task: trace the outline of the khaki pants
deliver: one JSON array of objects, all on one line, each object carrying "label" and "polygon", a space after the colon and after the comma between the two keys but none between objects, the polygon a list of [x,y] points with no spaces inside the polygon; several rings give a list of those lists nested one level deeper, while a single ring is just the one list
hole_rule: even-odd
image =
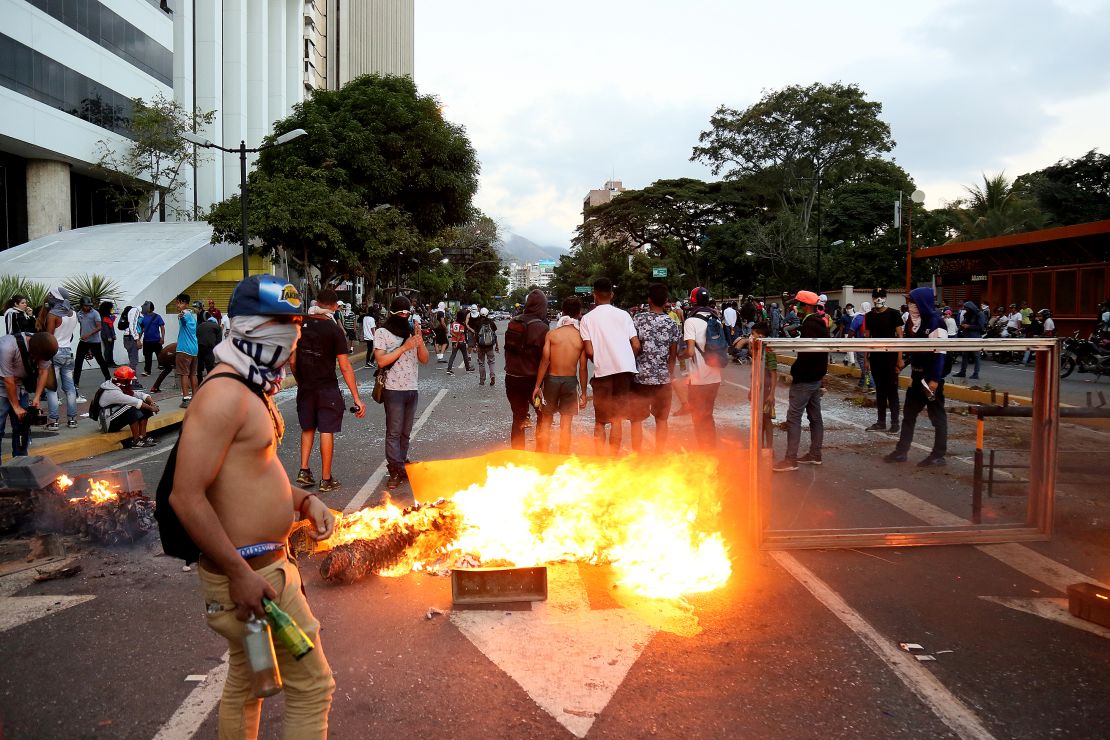
[{"label": "khaki pants", "polygon": [[[302,590],[302,583],[297,567],[284,558],[258,571],[278,592],[276,603],[298,623],[315,645],[315,649],[299,661],[295,660],[277,640],[274,645],[284,689],[285,705],[282,737],[288,740],[327,738],[328,716],[335,683],[319,638],[319,623],[313,615]],[[201,592],[208,611],[208,626],[227,639],[230,653],[229,668],[219,710],[219,739],[234,740],[257,737],[262,700],[250,696],[250,672],[243,645],[247,627],[235,617],[234,604],[229,595],[229,579],[198,567]],[[224,609],[212,612],[219,605]]]}]

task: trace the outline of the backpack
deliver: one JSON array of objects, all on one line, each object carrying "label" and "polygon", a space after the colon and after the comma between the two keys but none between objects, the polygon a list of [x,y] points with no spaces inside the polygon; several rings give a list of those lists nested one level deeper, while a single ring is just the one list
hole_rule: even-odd
[{"label": "backpack", "polygon": [[524,319],[522,315],[511,319],[505,331],[505,348],[506,354],[513,353],[513,354],[522,353],[529,348],[527,342],[527,327],[530,324],[541,320],[537,318]]},{"label": "backpack", "polygon": [[482,325],[477,334],[477,343],[480,348],[490,348],[494,346],[495,342],[495,333],[490,321],[487,319]]},{"label": "backpack", "polygon": [[[169,499],[173,486],[176,469],[177,455],[181,437],[179,436],[170,453],[156,490],[155,518],[158,524],[160,537],[165,555],[183,559],[187,565],[199,561],[200,549],[191,538],[170,504]],[[265,403],[268,403],[263,391],[238,374],[222,372],[207,376],[205,382],[218,377],[234,378],[246,386]]]},{"label": "backpack", "polygon": [[720,369],[728,366],[729,360],[728,351],[729,345],[723,325],[719,319],[713,314],[703,313],[698,313],[694,316],[706,322],[706,336],[704,349],[700,350],[707,365],[714,368]]},{"label": "backpack", "polygon": [[130,327],[129,314],[133,307],[132,305],[126,306],[116,322],[116,328],[119,330],[125,330]]}]

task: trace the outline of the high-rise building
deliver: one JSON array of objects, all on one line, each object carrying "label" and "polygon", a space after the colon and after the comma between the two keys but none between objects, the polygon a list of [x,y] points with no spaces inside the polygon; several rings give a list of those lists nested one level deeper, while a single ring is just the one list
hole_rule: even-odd
[{"label": "high-rise building", "polygon": [[0,0],[0,146],[0,249],[75,227],[134,219],[116,208],[96,174],[99,141],[121,149],[127,145],[133,98],[171,97],[174,78],[173,2],[130,0],[60,2],[53,0]]},{"label": "high-rise building", "polygon": [[359,75],[371,73],[414,76],[415,0],[327,0],[327,88],[337,89]]},{"label": "high-rise building", "polygon": [[606,181],[602,189],[591,189],[583,201],[583,224],[588,220],[588,213],[589,209],[609,202],[615,197],[625,190],[621,181],[617,180]]}]

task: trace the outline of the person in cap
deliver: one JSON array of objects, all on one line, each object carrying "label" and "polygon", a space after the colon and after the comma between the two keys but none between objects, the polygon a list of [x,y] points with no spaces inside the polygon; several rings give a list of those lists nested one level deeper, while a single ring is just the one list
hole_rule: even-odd
[{"label": "person in cap", "polygon": [[586,356],[592,361],[594,369],[592,381],[595,413],[595,452],[599,455],[606,454],[606,427],[609,427],[608,452],[614,455],[621,449],[623,420],[630,418],[628,404],[632,380],[637,372],[636,354],[640,352],[640,341],[632,318],[628,313],[612,305],[613,285],[608,278],[600,278],[593,283],[594,308],[580,320],[580,332]]},{"label": "person in cap", "polygon": [[112,433],[129,427],[132,436],[126,445],[133,448],[156,446],[156,440],[147,433],[148,420],[160,410],[150,395],[134,389],[136,374],[129,366],[121,366],[116,369],[111,379],[102,383],[90,406],[90,415],[93,411],[105,432]]},{"label": "person in cap", "polygon": [[[787,446],[783,459],[773,465],[773,472],[787,472],[797,470],[799,464],[822,465],[823,425],[821,402],[824,380],[827,371],[828,357],[827,352],[800,352],[791,368],[792,381],[789,390],[789,406],[787,414]],[[813,292],[802,290],[795,297],[799,312],[803,317],[801,321],[800,336],[804,339],[829,339],[829,324],[818,314],[819,296]],[[803,412],[808,416],[810,430],[810,445],[808,454],[798,457],[801,435],[801,419]]]},{"label": "person in cap", "polygon": [[479,317],[470,319],[470,327],[475,337],[476,353],[476,362],[479,373],[479,385],[484,386],[487,366],[489,373],[489,385],[493,387],[495,380],[495,354],[500,352],[496,324],[489,316],[489,310],[484,307],[479,310]]},{"label": "person in cap", "polygon": [[[911,372],[910,384],[906,391],[900,437],[894,451],[884,457],[885,462],[904,462],[912,444],[917,416],[925,408],[934,428],[934,443],[929,455],[917,464],[921,467],[942,466],[946,464],[947,436],[947,420],[943,394],[946,360],[945,351],[924,350],[909,353]],[[933,290],[925,286],[910,291],[908,309],[910,316],[906,329],[908,336],[920,339],[941,340],[948,336],[942,316],[936,311]]]},{"label": "person in cap", "polygon": [[400,295],[392,300],[388,319],[374,333],[375,362],[386,375],[383,397],[386,419],[385,451],[389,476],[386,487],[396,489],[407,477],[405,465],[410,462],[408,455],[411,435],[418,399],[418,380],[419,364],[428,364],[429,354],[422,337],[419,319],[415,317],[410,324],[411,304],[407,297]]},{"label": "person in cap", "polygon": [[295,287],[275,275],[257,275],[242,280],[236,287],[229,306],[230,335],[213,350],[218,364],[197,392],[185,418],[175,454],[169,503],[201,553],[197,570],[208,626],[227,640],[230,657],[219,712],[219,737],[257,737],[262,700],[250,696],[251,673],[243,645],[248,617],[266,618],[261,599],[268,597],[300,625],[316,648],[297,661],[277,639],[274,648],[284,686],[284,737],[325,737],[335,682],[321,642],[320,624],[308,605],[297,566],[286,557],[285,543],[297,515],[309,521],[309,535],[317,540],[329,537],[334,527],[334,515],[316,495],[292,486],[276,452],[285,428],[282,417],[271,396],[279,390],[300,333],[302,301]]},{"label": "person in cap", "polygon": [[92,297],[85,296],[80,299],[80,309],[77,314],[79,329],[79,340],[76,352],[74,375],[74,382],[79,390],[84,361],[91,356],[99,366],[105,381],[111,377],[102,348],[102,320],[99,312],[94,309],[94,303]]},{"label": "person in cap", "polygon": [[[722,382],[722,371],[707,358],[707,342],[710,320],[719,321],[718,313],[710,306],[710,293],[705,287],[696,287],[691,291],[690,300],[692,306],[684,322],[682,337],[684,341],[683,356],[689,361],[688,386],[688,400],[695,437],[700,447],[711,448],[715,446],[717,438],[714,414],[715,401]],[[739,336],[737,342],[745,337]]]},{"label": "person in cap", "polygon": [[30,442],[30,426],[38,412],[42,396],[47,386],[52,360],[58,349],[57,339],[47,331],[33,334],[25,333],[10,334],[0,337],[0,380],[3,384],[0,394],[0,442],[4,434],[4,426],[8,421],[12,426],[12,457],[27,456]]}]

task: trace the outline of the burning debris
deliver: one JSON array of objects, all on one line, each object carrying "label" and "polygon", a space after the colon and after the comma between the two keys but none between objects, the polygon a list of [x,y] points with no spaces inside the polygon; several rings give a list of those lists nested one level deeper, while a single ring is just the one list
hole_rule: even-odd
[{"label": "burning debris", "polygon": [[415,570],[446,574],[454,568],[482,566],[537,566],[560,562],[611,563],[620,585],[641,594],[665,598],[716,589],[728,580],[732,567],[720,528],[721,502],[716,486],[717,459],[709,456],[674,455],[610,460],[566,459],[548,474],[531,466],[514,464],[488,465],[483,482],[467,486],[448,499],[401,509],[389,503],[338,516],[335,532],[329,540],[317,543],[309,538],[307,528],[298,528],[291,539],[295,553],[326,553],[319,569],[328,582],[351,582],[371,574],[398,575]]},{"label": "burning debris", "polygon": [[337,514],[335,531],[328,540],[317,542],[309,538],[307,522],[296,528],[290,538],[292,549],[298,553],[326,552],[320,567],[321,577],[330,582],[353,582],[371,574],[388,574],[408,572],[421,564],[440,559],[458,535],[459,517],[452,503],[442,499],[430,504],[418,504],[402,510],[388,502],[380,506],[365,508],[351,514]]}]

